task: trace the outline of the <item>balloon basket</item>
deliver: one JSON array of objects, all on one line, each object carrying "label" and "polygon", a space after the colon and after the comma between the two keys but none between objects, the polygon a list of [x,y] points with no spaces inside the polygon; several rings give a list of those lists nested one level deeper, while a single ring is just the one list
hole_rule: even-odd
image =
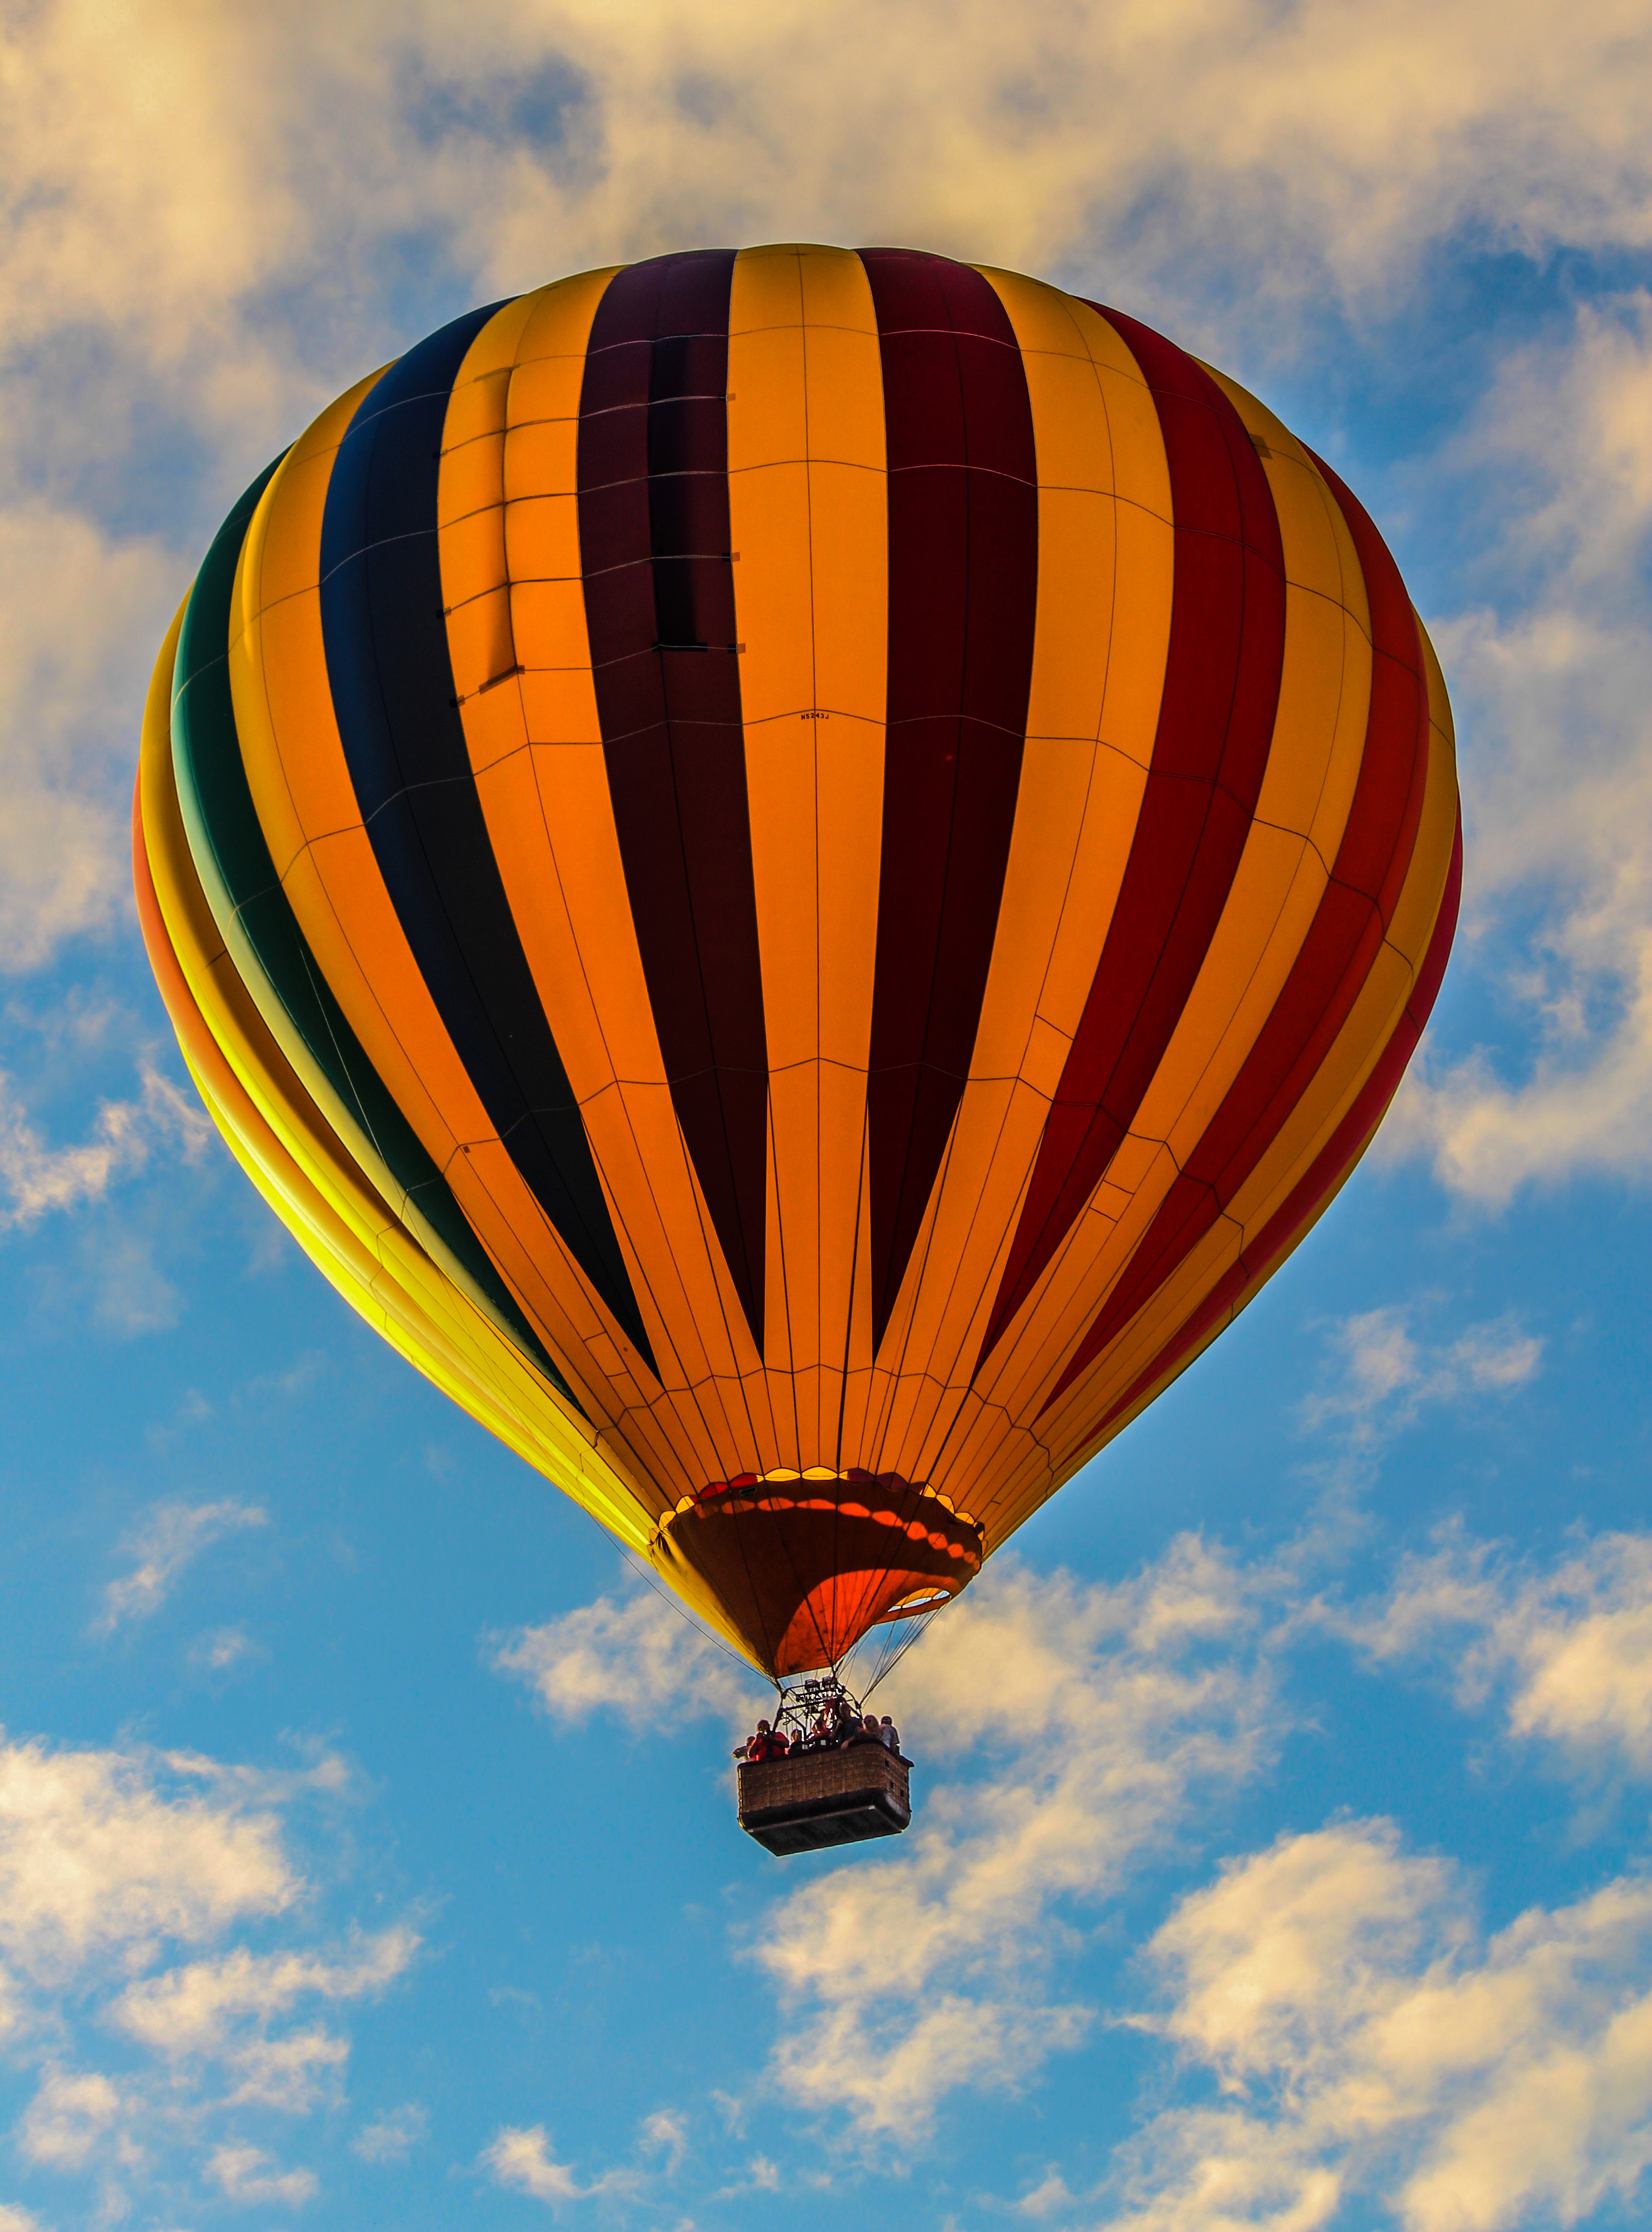
[{"label": "balloon basket", "polygon": [[901,1833],[911,1821],[909,1777],[912,1762],[872,1738],[862,1738],[842,1747],[773,1760],[740,1762],[737,1771],[740,1826],[772,1853],[783,1857]]}]

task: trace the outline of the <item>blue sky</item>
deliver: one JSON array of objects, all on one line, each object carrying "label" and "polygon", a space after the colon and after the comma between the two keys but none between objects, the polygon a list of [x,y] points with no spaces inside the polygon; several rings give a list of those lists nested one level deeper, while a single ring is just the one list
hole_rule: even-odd
[{"label": "blue sky", "polygon": [[[1643,2222],[1652,2183],[1652,1547],[1646,1263],[1652,1254],[1652,48],[1642,11],[1594,1],[1009,7],[933,0],[246,9],[40,0],[0,24],[0,2229],[286,2225],[1052,2227],[1052,2232],[1467,2232]],[[914,1831],[876,1854],[774,1863],[735,1829],[727,1749],[758,1690],[631,1574],[605,1538],[379,1346],[278,1231],[196,1109],[143,958],[128,892],[126,820],[147,665],[211,528],[250,477],[344,384],[472,302],[656,249],[775,237],[900,242],[1035,271],[1145,316],[1251,385],[1347,475],[1386,531],[1440,648],[1458,715],[1467,841],[1465,923],[1430,1032],[1380,1144],[1310,1241],[1218,1347],[1018,1536],[881,1692],[920,1760]]]}]

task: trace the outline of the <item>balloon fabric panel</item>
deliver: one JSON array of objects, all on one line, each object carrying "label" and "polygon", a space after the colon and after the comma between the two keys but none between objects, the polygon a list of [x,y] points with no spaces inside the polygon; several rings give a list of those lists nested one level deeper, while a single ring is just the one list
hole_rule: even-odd
[{"label": "balloon fabric panel", "polygon": [[945,1152],[969,1070],[996,929],[1021,771],[1032,658],[1037,571],[1037,470],[1026,383],[1011,323],[989,282],[973,269],[901,251],[862,252],[878,319],[888,445],[889,644],[881,865],[868,1099],[875,1347],[882,1340]]},{"label": "balloon fabric panel", "polygon": [[446,1183],[369,1065],[306,946],[278,883],[247,783],[235,724],[226,640],[246,527],[276,468],[273,464],[251,485],[219,532],[184,609],[172,707],[173,762],[179,804],[206,902],[260,1015],[334,1128],[348,1134],[352,1156],[401,1215],[565,1396],[569,1392],[459,1210]]},{"label": "balloon fabric panel", "polygon": [[1379,542],[1363,535],[1358,509],[1349,516],[1372,596],[1375,664],[1366,749],[1353,805],[1328,886],[1295,968],[1232,1090],[1184,1168],[1125,1275],[1049,1398],[1054,1402],[1125,1325],[1172,1266],[1207,1230],[1324,1060],[1376,957],[1385,926],[1380,899],[1363,886],[1403,877],[1420,816],[1428,748],[1426,696],[1420,679],[1416,627],[1408,600],[1385,593],[1398,574]]},{"label": "balloon fabric panel", "polygon": [[688,1604],[771,1673],[836,1661],[868,1623],[955,1593],[1017,1525],[1213,1339],[1317,1217],[1369,1142],[1421,1028],[1449,947],[1460,853],[1448,707],[1397,572],[1348,492],[1251,397],[1136,323],[1028,280],[909,251],[777,248],[697,253],[570,279],[457,321],[330,408],[224,525],[187,613],[173,750],[144,759],[140,907],[193,1076],[249,1173],[331,1279],[419,1367],[651,1560]]},{"label": "balloon fabric panel", "polygon": [[571,1493],[624,1539],[645,1541],[647,1524],[621,1485],[543,1392],[522,1358],[400,1230],[394,1213],[363,1178],[291,1072],[227,962],[195,871],[173,783],[166,709],[179,627],[173,625],[152,680],[134,813],[134,881],[144,934],[192,1078],[241,1164],[322,1272],[380,1333],[530,1463],[558,1472]]},{"label": "balloon fabric panel", "polygon": [[1261,782],[1284,654],[1284,567],[1278,523],[1258,458],[1232,406],[1193,360],[1133,321],[1112,319],[1143,365],[1163,429],[1176,525],[1175,586],[1164,695],[1147,788],[1118,905],[1057,1095],[985,1346],[990,1348],[1032,1288],[1116,1153],[1167,1045],[1226,899]]},{"label": "balloon fabric panel", "polygon": [[641,263],[617,276],[604,293],[591,333],[581,401],[578,461],[579,532],[597,705],[625,875],[674,1106],[755,1343],[764,1340],[767,1057],[755,910],[729,534],[726,412],[729,302],[734,254],[721,252]]},{"label": "balloon fabric panel", "polygon": [[436,499],[443,430],[454,376],[487,312],[471,313],[410,353],[363,402],[341,446],[329,485],[322,535],[322,611],[329,680],[361,820],[424,978],[500,1138],[544,1214],[638,1347],[647,1346],[563,1064],[537,999],[490,848],[465,744],[447,646],[437,540]]}]

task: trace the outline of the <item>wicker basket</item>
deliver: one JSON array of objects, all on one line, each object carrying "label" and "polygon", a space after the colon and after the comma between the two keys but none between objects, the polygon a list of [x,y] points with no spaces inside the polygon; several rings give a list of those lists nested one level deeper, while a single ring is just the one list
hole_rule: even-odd
[{"label": "wicker basket", "polygon": [[764,1762],[741,1762],[737,1768],[740,1826],[774,1854],[785,1855],[900,1833],[911,1821],[909,1781],[911,1762],[870,1739],[842,1747]]}]

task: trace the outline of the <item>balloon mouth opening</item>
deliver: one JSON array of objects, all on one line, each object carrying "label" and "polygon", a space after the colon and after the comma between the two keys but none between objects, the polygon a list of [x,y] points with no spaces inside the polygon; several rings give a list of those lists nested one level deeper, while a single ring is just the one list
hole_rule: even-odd
[{"label": "balloon mouth opening", "polygon": [[893,1475],[816,1470],[768,1474],[712,1483],[665,1519],[655,1547],[667,1565],[681,1561],[711,1590],[760,1665],[777,1677],[837,1664],[869,1627],[936,1608],[959,1593],[979,1570],[986,1549],[980,1525],[929,1486]]}]

